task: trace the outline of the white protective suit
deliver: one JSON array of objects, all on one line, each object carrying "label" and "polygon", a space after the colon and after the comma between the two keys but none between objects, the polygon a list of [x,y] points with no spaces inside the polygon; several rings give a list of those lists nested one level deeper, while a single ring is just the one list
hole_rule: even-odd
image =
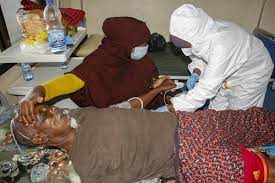
[{"label": "white protective suit", "polygon": [[270,56],[267,50],[261,41],[236,24],[230,22],[214,20],[210,17],[201,9],[189,4],[185,4],[174,11],[171,17],[170,24],[170,34],[188,42],[192,44],[192,48],[188,49],[182,49],[183,53],[190,55],[192,62],[188,67],[191,74],[195,68],[201,69],[201,73],[199,81],[194,88],[186,94],[182,94],[171,99],[173,105],[175,110],[188,111],[194,111],[204,105],[207,99],[210,99],[210,108],[215,110],[236,109],[246,109],[252,106],[262,107],[266,91],[267,86],[273,70],[273,64]]}]

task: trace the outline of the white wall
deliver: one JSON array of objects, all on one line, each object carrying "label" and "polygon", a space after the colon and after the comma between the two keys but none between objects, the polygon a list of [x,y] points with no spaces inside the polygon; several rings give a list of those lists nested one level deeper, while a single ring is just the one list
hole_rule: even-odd
[{"label": "white wall", "polygon": [[[86,12],[86,18],[88,26],[88,34],[98,33],[102,33],[101,28],[103,22],[105,18],[113,16],[132,16],[140,19],[146,22],[152,32],[158,32],[162,34],[167,38],[169,34],[168,29],[170,16],[173,10],[184,3],[191,3],[203,8],[212,16],[218,18],[230,20],[240,24],[249,30],[252,30],[256,27],[262,4],[264,0],[189,0],[83,0],[84,4],[84,9]],[[20,6],[20,0],[0,0],[0,2],[7,24],[9,33],[12,43],[22,36],[21,34],[16,21],[15,14],[16,16],[16,11]],[[274,21],[275,13],[275,0],[268,0],[264,10],[263,19],[261,23],[261,27],[266,30],[275,34],[275,25]],[[60,0],[62,7],[71,7],[79,9],[81,8],[81,0]]]},{"label": "white wall", "polygon": [[16,104],[19,100],[19,98],[17,96],[11,95],[8,94],[7,91],[10,85],[14,82],[20,77],[21,73],[21,69],[20,65],[16,65],[10,69],[2,75],[0,77],[0,90],[4,95],[7,99],[10,105],[11,104]]},{"label": "white wall", "polygon": [[[191,3],[206,10],[208,14],[216,18],[224,19],[233,21],[252,31],[256,27],[263,0],[91,0],[83,0],[84,4],[84,9],[86,12],[86,17],[88,28],[88,34],[98,33],[102,33],[101,28],[105,18],[113,16],[130,16],[138,18],[146,22],[152,32],[157,32],[164,35],[167,38],[169,34],[169,21],[172,11],[184,3]],[[76,8],[80,8],[80,0],[62,0],[67,2],[67,5]]]},{"label": "white wall", "polygon": [[[22,37],[19,27],[16,20],[16,12],[21,5],[20,4],[20,0],[0,0],[0,3],[1,7],[5,20],[11,41],[12,44]],[[8,100],[10,104],[14,104],[18,102],[18,97],[11,95],[7,95],[7,90],[10,84],[16,80],[21,74],[21,70],[20,66],[16,65],[9,70],[0,77],[0,90],[5,96]]]},{"label": "white wall", "polygon": [[260,24],[260,28],[261,28],[274,35],[275,35],[275,0],[267,0],[266,4],[265,5],[263,14],[262,19]]},{"label": "white wall", "polygon": [[1,9],[2,9],[7,27],[11,41],[11,43],[13,43],[22,37],[21,33],[16,20],[16,12],[21,5],[20,6],[20,1],[22,0],[0,0]]}]

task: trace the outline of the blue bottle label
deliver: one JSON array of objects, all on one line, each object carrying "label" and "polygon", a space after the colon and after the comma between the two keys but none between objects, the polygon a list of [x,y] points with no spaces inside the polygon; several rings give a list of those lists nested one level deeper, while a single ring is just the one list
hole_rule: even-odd
[{"label": "blue bottle label", "polygon": [[48,36],[49,46],[52,48],[57,48],[64,47],[66,45],[65,40],[65,35],[63,30],[49,30],[48,32]]}]

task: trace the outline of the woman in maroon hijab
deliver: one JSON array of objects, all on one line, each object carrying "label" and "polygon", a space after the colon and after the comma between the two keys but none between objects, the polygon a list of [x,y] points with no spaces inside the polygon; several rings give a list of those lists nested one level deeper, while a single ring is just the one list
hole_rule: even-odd
[{"label": "woman in maroon hijab", "polygon": [[[30,117],[33,113],[34,105],[51,99],[57,96],[66,94],[70,94],[71,99],[77,104],[82,107],[91,106],[102,108],[127,100],[132,97],[139,96],[149,91],[153,83],[153,78],[158,78],[158,71],[151,58],[147,53],[148,47],[148,43],[150,36],[150,32],[145,23],[134,18],[128,17],[113,17],[105,20],[103,24],[103,31],[106,37],[103,39],[102,44],[99,48],[86,57],[80,65],[70,72],[60,77],[37,86],[26,98],[21,104],[21,110],[25,111],[26,117]],[[162,96],[158,95],[144,108],[150,109],[159,107],[163,105]]]},{"label": "woman in maroon hijab", "polygon": [[[153,63],[151,58],[147,53],[148,47],[148,43],[150,36],[150,32],[145,23],[136,19],[128,17],[115,17],[106,19],[103,24],[103,31],[106,36],[103,40],[101,45],[97,50],[86,57],[83,63],[72,71],[73,73],[85,82],[85,86],[77,92],[73,93],[71,99],[80,106],[89,106],[91,105],[102,108],[126,100],[131,97],[140,95],[148,91],[152,84],[152,80],[154,77],[158,77],[158,72],[156,67]],[[157,107],[153,105],[149,107]]]}]

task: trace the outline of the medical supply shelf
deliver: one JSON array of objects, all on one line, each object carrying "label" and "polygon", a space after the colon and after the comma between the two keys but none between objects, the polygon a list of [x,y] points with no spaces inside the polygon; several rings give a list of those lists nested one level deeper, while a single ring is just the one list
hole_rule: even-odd
[{"label": "medical supply shelf", "polygon": [[83,59],[84,58],[78,57],[71,57],[68,61],[68,68],[64,69],[60,69],[58,63],[39,63],[35,65],[32,69],[34,76],[34,78],[30,81],[26,81],[22,78],[24,77],[19,77],[16,81],[11,84],[8,89],[8,93],[14,95],[25,95],[34,87],[44,82],[55,78],[64,74],[65,73],[70,71],[81,63],[82,63]]},{"label": "medical supply shelf", "polygon": [[[71,57],[68,61],[68,68],[64,69],[59,68],[59,63],[37,63],[32,69],[34,76],[34,78],[30,81],[25,81],[21,76],[14,82],[9,86],[8,91],[7,89],[8,94],[19,96],[24,96],[28,94],[34,87],[44,82],[55,78],[55,77],[63,75],[65,73],[70,71],[77,66],[82,63],[83,59],[83,57]],[[61,108],[77,108],[78,106],[72,101],[68,98],[59,101],[54,104],[54,105]],[[23,97],[18,97],[21,98]]]},{"label": "medical supply shelf", "polygon": [[71,55],[77,47],[85,37],[87,33],[86,28],[80,27],[78,27],[78,29],[77,33],[73,36],[74,38],[74,46],[69,48],[64,52],[60,54],[54,54],[49,50],[45,53],[26,53],[22,52],[20,48],[20,43],[24,40],[22,39],[18,41],[9,48],[4,51],[4,52],[0,53],[0,63],[29,63],[50,62],[65,62]]}]

